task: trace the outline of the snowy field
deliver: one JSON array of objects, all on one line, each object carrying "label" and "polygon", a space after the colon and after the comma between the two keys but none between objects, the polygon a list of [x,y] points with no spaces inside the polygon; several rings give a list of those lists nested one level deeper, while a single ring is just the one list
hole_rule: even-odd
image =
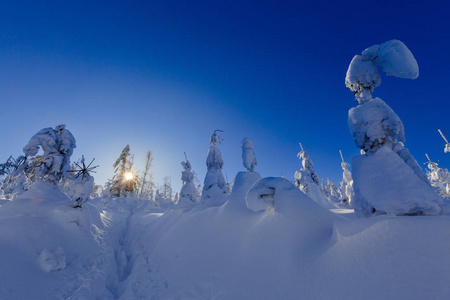
[{"label": "snowy field", "polygon": [[[450,292],[450,216],[378,216],[367,218],[356,218],[352,210],[340,209],[326,210],[287,185],[273,199],[273,206],[256,212],[245,207],[245,198],[238,188],[221,206],[169,207],[167,212],[131,198],[117,199],[96,199],[82,208],[74,209],[69,198],[51,183],[37,183],[32,189],[0,207],[0,299],[345,299],[447,299]],[[250,179],[241,183],[244,188],[251,183]]]}]

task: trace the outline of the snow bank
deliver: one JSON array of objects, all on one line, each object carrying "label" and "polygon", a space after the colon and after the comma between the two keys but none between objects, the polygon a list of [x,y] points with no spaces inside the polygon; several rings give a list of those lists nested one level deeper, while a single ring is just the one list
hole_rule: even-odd
[{"label": "snow bank", "polygon": [[388,146],[384,146],[374,154],[359,156],[353,158],[352,169],[354,177],[354,188],[355,192],[354,207],[356,214],[368,216],[373,213],[380,214],[386,213],[396,215],[415,214],[438,215],[441,210],[440,206],[443,202],[439,196],[429,185],[419,178],[409,166],[394,152]]},{"label": "snow bank", "polygon": [[81,209],[74,209],[70,199],[54,184],[38,181],[31,189],[14,200],[2,205],[0,210],[0,280],[2,284],[0,288],[0,299],[113,299],[112,294],[106,289],[106,274],[110,273],[114,254],[103,249],[105,225],[102,221],[98,210],[88,203]]}]

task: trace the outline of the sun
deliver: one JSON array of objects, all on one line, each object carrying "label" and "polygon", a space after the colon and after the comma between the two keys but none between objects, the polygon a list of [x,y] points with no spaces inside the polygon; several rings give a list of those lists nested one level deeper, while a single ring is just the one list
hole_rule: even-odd
[{"label": "sun", "polygon": [[134,176],[132,172],[128,172],[124,174],[124,176],[125,180],[130,181],[128,180],[132,180]]}]

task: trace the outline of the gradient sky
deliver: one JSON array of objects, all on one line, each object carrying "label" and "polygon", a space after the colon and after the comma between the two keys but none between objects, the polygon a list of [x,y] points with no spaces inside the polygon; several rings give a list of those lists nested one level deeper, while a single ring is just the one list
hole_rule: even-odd
[{"label": "gradient sky", "polygon": [[211,1],[2,1],[0,9],[0,100],[1,106],[0,161],[22,154],[22,148],[38,130],[64,123],[78,141],[72,160],[84,154],[87,159],[95,158],[100,167],[95,175],[97,183],[102,184],[114,175],[112,165],[127,144],[135,155],[136,167],[142,171],[146,150],[151,149],[154,156],[154,175],[157,182],[171,175],[175,193],[180,188],[181,164],[185,150],[201,182],[206,172],[205,162],[209,137],[213,130],[222,129],[224,141],[220,146],[230,182],[238,171],[243,170],[240,143],[245,136],[254,140],[258,162],[257,170],[264,176],[285,176],[291,180],[301,164],[296,156],[301,142],[313,161],[320,178],[342,179],[339,148],[351,164],[351,157],[359,154],[347,127],[347,112],[356,102],[343,82],[351,59],[367,47],[397,38],[407,45],[418,61],[421,76],[415,81],[382,76],[382,84],[372,93],[387,102],[401,118],[405,126],[406,146],[421,164],[427,153],[443,167],[450,168],[450,154],[444,154],[438,127],[450,137],[448,85],[450,81],[450,38],[449,3],[433,1]]}]

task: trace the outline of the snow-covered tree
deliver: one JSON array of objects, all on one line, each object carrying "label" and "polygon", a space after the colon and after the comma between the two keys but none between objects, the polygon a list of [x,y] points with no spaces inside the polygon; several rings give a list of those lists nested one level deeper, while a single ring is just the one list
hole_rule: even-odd
[{"label": "snow-covered tree", "polygon": [[353,180],[352,175],[348,168],[350,167],[350,165],[344,161],[344,159],[341,151],[340,149],[341,160],[342,158],[341,166],[343,170],[343,179],[340,183],[340,187],[341,201],[344,205],[351,206],[353,201],[354,194],[353,187]]},{"label": "snow-covered tree", "polygon": [[183,167],[184,171],[182,171],[182,174],[181,179],[183,183],[183,185],[179,194],[179,202],[181,203],[187,200],[191,202],[197,202],[197,192],[196,187],[194,183],[194,175],[192,171],[192,167],[190,162],[187,158],[186,154],[185,152],[185,157],[186,161],[180,163]]},{"label": "snow-covered tree", "polygon": [[65,127],[67,126],[63,124],[55,127],[54,129],[50,127],[42,129],[32,137],[28,143],[23,149],[25,156],[29,158],[38,155],[39,149],[43,149],[43,154],[37,156],[40,163],[36,167],[34,171],[39,178],[56,183],[67,178],[70,170],[70,158],[73,153],[73,149],[76,148],[76,141],[72,134]]},{"label": "snow-covered tree", "polygon": [[243,164],[245,168],[249,171],[254,171],[255,166],[257,165],[257,161],[255,155],[254,149],[254,145],[253,141],[247,138],[244,138],[241,143],[242,152]]},{"label": "snow-covered tree", "polygon": [[306,151],[305,152],[300,142],[301,151],[297,155],[298,158],[302,160],[302,168],[294,173],[294,183],[301,191],[307,195],[313,200],[322,206],[326,208],[330,208],[333,206],[321,189],[320,184],[319,178],[317,174],[314,169],[314,165],[312,161],[309,157],[309,155]]},{"label": "snow-covered tree", "polygon": [[226,184],[222,172],[223,162],[220,149],[216,146],[223,141],[217,133],[217,132],[222,130],[216,130],[211,134],[209,143],[211,144],[208,153],[206,162],[207,168],[207,173],[205,177],[204,184],[202,192],[202,204],[209,199],[214,195],[219,194],[226,194]]},{"label": "snow-covered tree", "polygon": [[426,155],[428,160],[426,163],[428,168],[427,172],[427,176],[433,187],[436,187],[439,195],[445,198],[450,198],[450,174],[447,169],[443,169],[439,167],[437,162],[432,162],[427,153]]},{"label": "snow-covered tree", "polygon": [[378,98],[373,99],[371,94],[381,82],[381,78],[377,66],[387,74],[402,78],[416,79],[419,74],[417,62],[411,52],[401,41],[392,40],[379,45],[375,45],[364,50],[361,55],[356,55],[351,62],[346,75],[345,84],[354,93],[359,105],[349,110],[348,124],[356,145],[365,152],[363,156],[353,158],[354,200],[355,212],[359,215],[370,215],[374,213],[405,214],[436,214],[440,212],[441,201],[435,197],[428,180],[416,160],[403,145],[405,139],[403,123],[391,108],[382,100]]},{"label": "snow-covered tree", "polygon": [[450,152],[450,144],[440,129],[438,129],[439,132],[442,137],[446,143],[444,148],[444,152],[446,153]]},{"label": "snow-covered tree", "polygon": [[323,182],[322,180],[322,187],[321,185],[322,191],[329,201],[333,203],[338,203],[342,200],[340,200],[341,196],[339,190],[333,181],[328,178],[327,177],[326,182]]},{"label": "snow-covered tree", "polygon": [[130,148],[128,144],[123,150],[120,156],[116,161],[113,166],[115,169],[115,174],[112,180],[110,191],[111,195],[117,197],[123,196],[124,193],[133,193],[137,191],[138,178],[132,168],[133,164],[132,156],[130,153]]}]

